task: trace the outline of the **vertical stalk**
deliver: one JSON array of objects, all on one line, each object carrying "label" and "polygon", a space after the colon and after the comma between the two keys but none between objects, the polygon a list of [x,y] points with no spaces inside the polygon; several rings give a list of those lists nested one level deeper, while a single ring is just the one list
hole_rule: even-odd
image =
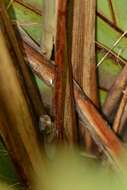
[{"label": "vertical stalk", "polygon": [[[96,1],[94,0],[88,0],[90,1],[82,0],[75,0],[74,3],[74,17],[73,22],[74,20],[73,27],[73,44],[72,48],[73,50],[72,55],[73,71],[74,77],[75,79],[82,88],[87,95],[92,101],[96,106],[98,106],[97,87],[96,69],[95,52],[95,17]],[[89,132],[85,131],[86,136],[84,137],[86,142],[86,147],[87,149],[91,149],[93,142],[89,134]]]},{"label": "vertical stalk", "polygon": [[27,64],[24,60],[23,56],[20,50],[21,48],[20,44],[18,43],[12,26],[5,7],[3,0],[0,0],[0,22],[1,26],[0,33],[0,66],[1,64],[0,71],[0,134],[5,145],[10,155],[13,162],[18,175],[25,186],[33,188],[33,176],[37,177],[39,175],[40,165],[43,161],[42,157],[42,153],[39,133],[38,128],[38,120],[41,114],[45,113],[33,76]]},{"label": "vertical stalk", "polygon": [[55,90],[54,103],[55,107],[55,111],[56,123],[55,121],[58,137],[58,139],[64,140],[64,129],[70,143],[72,143],[76,142],[76,126],[75,113],[73,99],[72,84],[71,65],[70,67],[71,61],[69,58],[69,54],[72,52],[69,52],[68,43],[68,37],[67,16],[68,18],[67,9],[68,1],[66,0],[64,1],[60,0],[58,1],[57,30],[56,43],[55,62],[57,67],[56,69]]},{"label": "vertical stalk", "polygon": [[73,81],[72,64],[72,56],[71,58],[72,52],[72,39],[73,21],[73,9],[74,3],[73,5],[73,0],[68,0],[67,9],[67,21],[66,26],[67,44],[67,56],[68,60],[67,69],[67,80],[66,89],[65,106],[64,124],[65,131],[67,135],[69,143],[72,144],[76,144],[78,139],[77,131],[77,127],[76,114],[74,102],[74,96]]},{"label": "vertical stalk", "polygon": [[54,43],[55,45],[56,29],[56,23],[57,13],[56,15],[57,11],[57,1],[59,0],[43,0],[42,3],[42,34],[41,45],[42,51],[48,59],[50,59],[52,54]]},{"label": "vertical stalk", "polygon": [[[2,29],[3,29],[6,35],[6,38],[9,42],[10,48],[12,51],[15,58],[15,64],[18,69],[19,69],[22,74],[20,77],[21,80],[20,80],[23,86],[26,86],[27,90],[27,96],[29,96],[28,99],[33,106],[33,108],[35,112],[37,119],[43,114],[45,113],[44,108],[42,104],[41,98],[35,82],[33,75],[30,70],[28,65],[27,62],[24,61],[23,55],[21,51],[22,47],[22,45],[19,39],[19,42],[17,42],[16,36],[12,26],[11,23],[11,22],[7,13],[7,11],[5,7],[4,2],[3,0],[0,0],[0,6],[1,10],[0,13],[0,17],[2,25]],[[18,36],[20,39],[19,35]],[[18,61],[18,65],[17,63]]]},{"label": "vertical stalk", "polygon": [[32,187],[33,183],[33,176],[38,176],[39,172],[40,164],[42,164],[42,156],[39,139],[38,133],[36,129],[35,130],[35,125],[33,116],[31,112],[31,106],[28,102],[26,97],[27,91],[25,87],[21,85],[19,77],[21,73],[15,66],[10,53],[2,31],[0,31],[0,65],[1,63],[0,72],[0,134],[7,149],[12,159],[17,172],[23,183],[28,187]]}]

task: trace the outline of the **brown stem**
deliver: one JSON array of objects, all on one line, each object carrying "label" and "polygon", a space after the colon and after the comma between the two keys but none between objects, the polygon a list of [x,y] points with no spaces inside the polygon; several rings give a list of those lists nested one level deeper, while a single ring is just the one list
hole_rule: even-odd
[{"label": "brown stem", "polygon": [[43,12],[42,27],[43,31],[42,29],[41,42],[41,44],[40,44],[42,52],[43,52],[48,59],[52,58],[52,55],[54,50],[54,46],[56,39],[56,33],[57,17],[57,8],[58,0],[43,0],[42,3],[42,12]]},{"label": "brown stem", "polygon": [[70,5],[72,4],[68,3],[71,1],[65,1],[59,0],[58,3],[58,8],[57,29],[56,41],[55,62],[56,66],[55,87],[54,103],[55,113],[55,120],[56,128],[58,132],[58,138],[63,139],[65,134],[70,144],[73,144],[77,142],[76,121],[76,115],[74,106],[73,91],[73,80],[71,70],[71,43],[70,39],[71,25],[72,24],[68,25],[68,20],[70,20],[70,16],[69,12],[72,7]]},{"label": "brown stem", "polygon": [[72,65],[72,61],[71,57],[72,53],[72,35],[73,17],[73,0],[68,0],[67,9],[67,22],[66,26],[67,44],[67,78],[66,89],[65,104],[64,121],[64,126],[68,142],[72,145],[77,144],[78,139],[77,130],[76,112],[74,102],[74,97],[73,82]]},{"label": "brown stem", "polygon": [[[52,86],[54,83],[56,71],[55,65],[52,64],[51,61],[47,60],[44,56],[31,47],[25,42],[23,42],[23,46],[29,62],[31,67],[35,74],[41,78],[41,79],[45,81],[45,82],[48,86]],[[40,74],[41,72],[41,76]]]},{"label": "brown stem", "polygon": [[35,112],[38,117],[44,113],[45,113],[41,100],[39,92],[37,88],[31,72],[30,71],[29,67],[28,69],[28,64],[25,63],[22,55],[22,52],[19,50],[22,49],[22,45],[19,39],[19,44],[17,41],[16,36],[14,31],[10,20],[5,7],[3,1],[0,1],[0,7],[1,5],[0,13],[1,21],[3,25],[4,30],[7,35],[7,37],[10,42],[11,46],[11,50],[13,50],[13,51],[16,56],[16,61],[19,63],[18,68],[19,66],[22,73],[22,78],[21,82],[25,84],[28,90],[28,95],[30,98],[31,103],[33,104],[33,108],[35,109]]},{"label": "brown stem", "polygon": [[117,25],[116,21],[116,17],[114,9],[112,2],[112,0],[108,0],[111,12],[112,18],[114,25]]},{"label": "brown stem", "polygon": [[97,89],[96,78],[96,70],[95,49],[95,9],[96,5],[95,0],[86,1],[82,0],[77,1],[75,0],[74,10],[74,14],[73,35],[73,50],[72,55],[73,71],[75,80],[78,82],[85,92],[95,104],[96,105],[98,105]]},{"label": "brown stem", "polygon": [[[42,164],[42,152],[40,144],[40,139],[37,122],[35,122],[36,118],[36,113],[30,100],[27,89],[25,83],[21,83],[22,73],[18,66],[19,62],[17,61],[15,65],[16,55],[14,52],[10,52],[9,47],[11,46],[10,41],[7,41],[7,33],[0,31],[0,61],[1,65],[0,72],[0,134],[12,160],[18,175],[22,181],[24,185],[33,188],[33,177],[39,177],[40,164]],[[0,5],[1,7],[1,0]]]},{"label": "brown stem", "polygon": [[123,69],[119,75],[118,76],[111,88],[109,92],[108,96],[105,103],[103,107],[103,112],[108,121],[112,124],[114,120],[116,113],[117,110],[120,102],[121,101],[122,93],[125,88],[125,87],[127,84],[127,65],[125,65]]},{"label": "brown stem", "polygon": [[[122,144],[120,142],[111,130],[109,126],[106,121],[105,121],[92,103],[88,98],[81,90],[78,86],[74,80],[74,92],[77,111],[79,116],[83,122],[83,125],[81,126],[87,126],[85,125],[86,121],[87,121],[89,128],[90,132],[93,137],[95,141],[100,147],[102,150],[102,147],[106,155],[110,155],[114,161],[119,164],[119,165],[121,168],[124,163],[122,163],[122,166],[120,161],[123,150]],[[53,82],[52,85],[50,82],[51,79],[53,81],[55,77],[55,69],[45,60],[43,60],[44,58],[43,56],[39,63],[39,58],[37,62],[37,63],[43,72],[43,70],[48,70],[49,73],[53,73],[50,75],[48,73],[48,75],[45,82],[49,81],[48,84],[49,84],[53,86]],[[36,61],[34,58],[35,53],[36,55],[41,57],[34,49],[34,54],[31,54],[30,57],[30,65],[33,61],[31,60],[35,60],[34,61],[36,65]],[[39,76],[43,81],[44,79],[43,73],[39,72]],[[27,51],[29,47],[28,45],[27,48],[25,50],[28,57],[29,60],[29,51]],[[47,62],[47,66],[45,65],[46,63]],[[45,64],[42,63],[44,62]]]},{"label": "brown stem", "polygon": [[55,47],[56,45],[55,52],[55,62],[57,69],[56,68],[55,85],[54,103],[55,119],[55,123],[57,132],[57,136],[59,140],[63,140],[64,136],[64,118],[65,100],[65,95],[66,95],[65,91],[67,79],[67,49],[66,42],[67,44],[66,31],[66,20],[67,14],[66,16],[67,8],[67,0],[64,1],[60,0],[58,2],[57,21],[57,29],[56,38],[56,42]]},{"label": "brown stem", "polygon": [[117,166],[123,170],[121,171],[125,171],[124,168],[126,164],[126,158],[123,162],[119,156],[117,156],[120,152],[125,154],[125,149],[124,151],[122,145],[120,142],[112,131],[107,123],[102,117],[91,102],[86,95],[82,93],[81,89],[75,83],[74,87],[74,91],[76,104],[78,113],[79,113],[79,117],[85,122],[88,123],[88,128],[90,131],[90,133],[95,140],[98,145],[110,159],[113,159],[113,161]]},{"label": "brown stem", "polygon": [[[95,49],[95,18],[96,10],[95,12],[96,5],[96,1],[94,0],[84,1],[86,0],[75,0],[74,3],[74,9],[73,30],[73,41],[72,50],[73,48],[72,55],[73,73],[75,79],[82,88],[83,90],[93,102],[96,106],[98,106],[97,87],[96,70]],[[95,148],[93,141],[90,136],[88,132],[85,132],[84,140],[86,145],[87,150],[90,151]]]},{"label": "brown stem", "polygon": [[33,6],[33,4],[23,0],[15,0],[16,2],[28,9],[29,9],[37,14],[41,16],[42,14],[41,8],[40,10],[38,6],[37,8],[35,3]]},{"label": "brown stem", "polygon": [[120,103],[118,110],[115,117],[113,125],[113,129],[115,132],[115,133],[120,135],[121,131],[122,131],[122,127],[121,122],[122,118],[125,108],[125,107],[127,103],[127,87],[123,92],[123,96]]}]

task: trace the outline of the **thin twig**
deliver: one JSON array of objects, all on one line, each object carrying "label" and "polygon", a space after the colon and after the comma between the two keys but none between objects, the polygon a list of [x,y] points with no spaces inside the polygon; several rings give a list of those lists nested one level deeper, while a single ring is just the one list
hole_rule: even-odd
[{"label": "thin twig", "polygon": [[12,20],[12,24],[18,25],[19,26],[26,27],[35,26],[33,25],[41,26],[41,24],[36,22],[20,22],[16,20]]},{"label": "thin twig", "polygon": [[[127,64],[127,60],[126,60],[122,57],[120,55],[120,51],[119,54],[116,53],[112,51],[108,54],[108,58],[112,58],[111,59],[115,61],[113,62],[117,62],[118,61],[121,66],[122,64],[122,66]],[[105,47],[102,43],[95,41],[95,43],[98,50],[99,48],[100,52],[102,49],[102,53],[103,51],[105,55],[109,50],[109,48]]]},{"label": "thin twig", "polygon": [[41,16],[42,15],[42,11],[43,10],[39,9],[39,7],[36,7],[36,5],[26,1],[22,0],[15,0],[17,3],[32,11],[37,14]]},{"label": "thin twig", "polygon": [[99,64],[103,64],[102,63],[108,56],[112,51],[119,43],[127,33],[127,29],[114,43],[113,45],[109,50],[102,58],[98,63],[97,66],[98,67],[101,65]]}]

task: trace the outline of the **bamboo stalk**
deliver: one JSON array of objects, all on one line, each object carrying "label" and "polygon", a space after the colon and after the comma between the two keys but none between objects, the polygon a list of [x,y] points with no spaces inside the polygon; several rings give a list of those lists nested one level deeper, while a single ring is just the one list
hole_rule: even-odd
[{"label": "bamboo stalk", "polygon": [[95,49],[95,15],[96,1],[94,0],[84,1],[86,0],[81,0],[77,1],[75,0],[74,3],[74,12],[73,41],[73,48],[72,59],[74,76],[75,80],[79,83],[87,95],[88,95],[95,105],[98,105],[97,87],[96,80],[96,70]]},{"label": "bamboo stalk", "polygon": [[[0,70],[0,134],[2,138],[14,164],[16,170],[24,185],[32,188],[33,182],[33,177],[39,176],[40,164],[42,164],[42,156],[38,132],[35,128],[35,124],[32,112],[31,111],[31,105],[28,103],[26,95],[26,87],[23,87],[20,82],[19,75],[22,75],[19,70],[17,76],[17,67],[15,67],[15,63],[13,61],[9,51],[3,34],[0,29],[0,61],[1,65]],[[4,68],[4,73],[3,71]]]},{"label": "bamboo stalk", "polygon": [[42,10],[43,14],[42,27],[43,28],[42,32],[41,47],[42,51],[48,59],[50,59],[52,55],[53,47],[55,43],[56,33],[57,14],[57,1],[59,0],[43,0],[42,3]]},{"label": "bamboo stalk", "polygon": [[[40,48],[30,37],[26,32],[27,31],[24,31],[19,25],[18,28],[23,40],[32,47],[38,52],[41,53]],[[111,82],[109,79],[109,76],[108,75],[104,75],[106,76],[100,81],[98,82],[100,82],[100,86],[99,87],[104,90],[106,90],[106,91],[110,89],[111,86],[116,77],[113,77],[112,79],[112,84]],[[122,62],[120,62],[122,65],[125,64],[123,59],[123,63],[122,60],[118,58],[120,60],[117,60]],[[50,64],[54,64],[53,60],[52,62],[51,60]],[[98,46],[96,46],[100,49],[102,47]],[[71,37],[68,38],[71,39]],[[70,42],[69,42],[70,44],[72,43]],[[115,59],[115,57],[112,58]],[[69,26],[70,28],[70,23]],[[72,24],[72,21],[71,22]],[[102,48],[103,50],[103,47]],[[36,58],[36,55],[35,56]]]},{"label": "bamboo stalk", "polygon": [[[54,64],[52,64],[52,62],[46,59],[48,58],[45,57],[41,54],[31,47],[25,42],[23,42],[23,46],[28,60],[31,67],[34,73],[42,79],[43,76],[43,80],[48,86],[52,86],[54,83],[56,73],[56,69]],[[41,76],[40,74],[41,72]]]},{"label": "bamboo stalk", "polygon": [[[121,99],[121,104],[122,102],[123,101],[123,104],[126,104],[122,107],[124,107],[124,111],[122,112],[121,123],[120,121],[119,131],[118,135],[120,136],[121,140],[125,142],[126,144],[127,140],[127,103],[125,99],[126,99],[125,97],[124,101]],[[120,110],[120,107],[119,108]]]},{"label": "bamboo stalk", "polygon": [[55,64],[51,64],[50,60],[47,59],[44,55],[40,54],[37,50],[30,46],[29,42],[24,39],[22,39],[26,41],[23,41],[23,47],[26,54],[26,56],[30,65],[34,73],[37,74],[38,77],[44,81],[47,85],[51,87],[52,86],[54,86],[54,82],[56,73],[56,68]]},{"label": "bamboo stalk", "polygon": [[[95,19],[96,9],[95,11],[96,5],[96,1],[94,0],[88,0],[90,1],[82,0],[75,0],[74,3],[74,9],[73,30],[73,41],[72,50],[73,48],[72,54],[73,72],[75,80],[76,80],[83,90],[93,102],[96,106],[98,106],[97,87],[96,69],[95,50]],[[87,128],[85,134],[84,139],[84,141],[86,145],[86,149],[89,151],[93,151],[91,150],[96,148],[91,138],[89,132],[87,132]]]},{"label": "bamboo stalk", "polygon": [[108,121],[112,124],[114,120],[119,104],[120,103],[123,91],[124,90],[127,83],[127,65],[125,65],[123,69],[119,75],[118,76],[111,88],[109,92],[108,96],[105,103],[103,107],[103,112]]},{"label": "bamboo stalk", "polygon": [[56,42],[55,47],[56,45],[55,52],[55,63],[57,68],[56,69],[55,84],[54,103],[55,121],[55,125],[57,133],[57,136],[58,140],[63,141],[64,137],[64,117],[65,103],[65,99],[66,91],[65,93],[67,78],[67,49],[66,42],[67,44],[66,37],[66,14],[67,4],[67,0],[63,1],[59,0],[58,2],[57,19],[57,29],[56,38]]},{"label": "bamboo stalk", "polygon": [[57,29],[56,44],[55,61],[56,67],[55,88],[54,102],[55,114],[55,122],[58,135],[58,139],[64,139],[66,134],[67,138],[67,139],[70,144],[76,143],[77,139],[76,135],[76,120],[73,97],[72,84],[71,64],[71,59],[69,58],[71,53],[71,46],[69,42],[70,42],[68,34],[68,30],[70,30],[70,26],[68,29],[67,25],[68,15],[67,6],[69,1],[64,2],[60,0],[58,2],[58,8]]},{"label": "bamboo stalk", "polygon": [[[108,96],[102,110],[105,116],[111,125],[112,124],[113,124],[113,128],[117,128],[119,131],[118,135],[120,135],[121,139],[125,141],[127,140],[127,132],[126,128],[127,118],[126,116],[127,112],[127,107],[125,97],[123,97],[123,92],[126,87],[127,83],[127,65],[125,65],[123,69],[113,84],[110,90],[109,91]],[[118,122],[116,125],[116,121]],[[121,117],[122,115],[122,119]]]},{"label": "bamboo stalk", "polygon": [[[79,116],[82,121],[82,127],[86,126],[86,122],[88,123],[89,129],[91,134],[96,142],[100,148],[102,150],[106,153],[105,154],[112,158],[114,161],[114,163],[118,163],[119,167],[122,168],[126,165],[124,165],[125,161],[122,164],[121,161],[121,155],[125,152],[121,143],[115,135],[110,128],[108,124],[102,117],[93,104],[89,99],[82,91],[78,86],[76,82],[74,80],[74,91],[76,106],[77,104],[76,108]],[[45,60],[43,56],[42,59],[39,58],[37,61],[37,66],[38,64],[41,69],[41,70],[39,68],[38,73],[40,74],[38,75],[43,81],[44,79],[43,72],[41,73],[42,72],[39,73],[39,71],[49,70],[47,71],[49,72],[47,73],[53,73],[51,74],[52,75],[48,74],[45,81],[46,83],[48,79],[48,85],[54,86],[52,85],[54,84],[49,82],[52,80],[53,82],[55,78],[55,68],[51,67],[51,64],[48,64],[48,60],[46,66],[46,58]],[[35,60],[33,55],[35,55],[36,53],[37,57],[40,57],[42,56],[34,50],[34,54],[30,54],[30,58],[29,55],[29,51],[27,51],[29,48],[28,44],[25,48],[26,53],[31,65],[34,61],[34,64],[36,64],[36,60]],[[45,64],[42,63],[44,62]],[[36,74],[36,69],[35,72]]]},{"label": "bamboo stalk", "polygon": [[94,139],[97,144],[109,159],[109,160],[114,166],[119,168],[125,175],[126,173],[126,168],[125,170],[126,162],[126,149],[125,151],[121,143],[115,135],[110,128],[108,124],[102,117],[91,102],[86,95],[81,92],[81,90],[78,85],[75,85],[74,91],[75,95],[77,109],[80,114],[79,115],[79,116],[83,121],[87,123],[90,133]]},{"label": "bamboo stalk", "polygon": [[74,145],[72,144],[77,144],[78,139],[77,128],[76,114],[74,102],[73,78],[72,69],[72,61],[71,57],[72,51],[72,39],[73,15],[73,0],[68,0],[67,7],[66,27],[67,45],[67,59],[68,57],[67,64],[67,77],[66,90],[65,103],[64,120],[64,126],[68,142],[70,143],[68,144]]},{"label": "bamboo stalk", "polygon": [[4,31],[8,40],[11,42],[10,49],[13,50],[16,60],[19,64],[18,65],[16,64],[18,68],[19,68],[22,73],[21,82],[24,86],[25,84],[28,91],[28,93],[29,99],[33,105],[33,107],[35,111],[35,113],[38,118],[41,116],[39,115],[45,114],[45,112],[40,96],[39,92],[36,86],[34,78],[28,66],[24,61],[22,53],[20,50],[21,48],[22,50],[22,45],[19,39],[19,43],[17,43],[17,40],[11,24],[11,22],[8,15],[5,7],[4,2],[3,0],[0,0],[1,11],[0,12],[0,16]]},{"label": "bamboo stalk", "polygon": [[123,92],[123,97],[122,98],[117,112],[113,123],[113,127],[112,127],[116,134],[120,135],[120,134],[122,130],[121,122],[123,114],[125,110],[125,108],[127,104],[127,87]]},{"label": "bamboo stalk", "polygon": [[[37,87],[32,74],[27,63],[25,62],[22,54],[20,50],[22,47],[18,43],[9,18],[6,10],[4,5],[4,1],[0,0],[0,6],[1,10],[0,13],[1,25],[0,38],[1,42],[0,59],[1,66],[0,73],[0,106],[0,134],[7,149],[12,159],[18,175],[25,186],[27,186],[33,189],[33,184],[34,182],[33,177],[39,176],[40,164],[44,163],[42,159],[43,149],[42,145],[40,141],[39,128],[38,126],[39,122],[39,118],[45,111],[42,104],[40,96],[38,92]],[[3,74],[2,68],[6,71]]]}]

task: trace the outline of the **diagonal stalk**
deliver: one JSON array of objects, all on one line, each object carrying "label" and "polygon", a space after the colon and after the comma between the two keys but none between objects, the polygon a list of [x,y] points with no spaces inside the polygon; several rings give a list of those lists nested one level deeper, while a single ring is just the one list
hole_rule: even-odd
[{"label": "diagonal stalk", "polygon": [[[102,117],[95,107],[89,99],[81,90],[78,86],[76,82],[74,80],[74,91],[75,101],[77,106],[76,107],[79,117],[82,121],[82,127],[86,127],[86,120],[89,127],[90,132],[92,136],[100,148],[100,149],[104,151],[104,153],[110,157],[117,166],[117,163],[122,170],[123,170],[125,162],[125,159],[123,163],[121,160],[122,155],[123,157],[123,152],[125,152],[121,143],[112,131],[107,123]],[[28,46],[28,44],[24,44],[25,50],[29,61],[31,66],[33,66],[33,69],[38,76],[48,84],[48,85],[53,86],[53,83],[50,83],[50,81],[54,81],[55,77],[55,68],[53,65],[49,64],[47,60],[40,54],[35,51],[35,50]],[[35,54],[37,59],[33,58]],[[37,65],[37,71],[35,65]],[[45,81],[45,78],[46,74],[47,76]],[[46,73],[45,74],[45,75],[42,74]]]}]

